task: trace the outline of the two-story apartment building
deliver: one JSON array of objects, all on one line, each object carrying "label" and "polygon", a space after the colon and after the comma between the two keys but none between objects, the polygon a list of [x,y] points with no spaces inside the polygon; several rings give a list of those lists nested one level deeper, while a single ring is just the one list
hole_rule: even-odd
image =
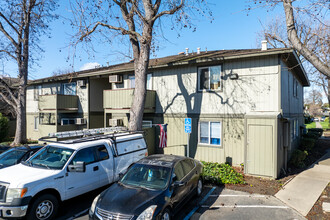
[{"label": "two-story apartment building", "polygon": [[[147,127],[153,124],[168,123],[168,147],[164,149],[164,153],[186,155],[186,147],[189,140],[189,156],[205,161],[229,162],[235,165],[244,164],[245,172],[249,174],[276,178],[286,166],[291,151],[296,147],[304,124],[303,115],[303,86],[309,86],[309,81],[296,53],[291,49],[253,49],[249,50],[225,50],[183,54],[150,60],[149,71],[147,78],[147,96],[144,114],[144,126]],[[52,132],[109,126],[119,124],[127,125],[134,91],[134,73],[133,62],[121,64],[73,73],[56,77],[51,77],[33,81],[27,91],[27,136],[33,140]],[[184,120],[187,116],[192,119],[192,132],[188,140],[184,130]]]}]

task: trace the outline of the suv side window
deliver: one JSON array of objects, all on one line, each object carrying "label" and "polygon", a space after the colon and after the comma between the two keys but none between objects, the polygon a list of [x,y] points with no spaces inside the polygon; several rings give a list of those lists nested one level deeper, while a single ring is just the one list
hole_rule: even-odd
[{"label": "suv side window", "polygon": [[181,162],[179,162],[175,165],[174,170],[174,172],[176,176],[178,181],[181,181],[185,175],[184,172],[183,168],[182,167]]},{"label": "suv side window", "polygon": [[96,161],[93,148],[95,147],[90,147],[88,148],[83,149],[79,151],[78,151],[70,163],[71,165],[74,164],[79,161],[85,162],[86,165],[91,163],[96,162]]},{"label": "suv side window", "polygon": [[96,152],[98,157],[98,161],[106,160],[109,159],[109,155],[107,150],[105,146],[103,145],[98,146],[94,147],[96,148]]}]

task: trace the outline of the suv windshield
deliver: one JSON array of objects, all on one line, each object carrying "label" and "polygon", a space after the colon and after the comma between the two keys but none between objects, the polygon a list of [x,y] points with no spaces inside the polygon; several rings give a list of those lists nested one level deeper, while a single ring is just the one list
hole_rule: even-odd
[{"label": "suv windshield", "polygon": [[119,182],[125,185],[145,188],[158,190],[160,189],[164,189],[167,185],[169,181],[170,177],[171,169],[167,167],[155,166],[143,164],[134,164],[123,177]]},{"label": "suv windshield", "polygon": [[26,151],[14,149],[11,149],[4,152],[0,155],[0,166],[8,166],[16,164],[19,159],[26,153]]},{"label": "suv windshield", "polygon": [[24,164],[32,166],[43,167],[41,168],[52,169],[62,169],[65,164],[72,154],[73,150],[70,149],[57,147],[48,145],[39,151],[32,157],[27,161]]}]

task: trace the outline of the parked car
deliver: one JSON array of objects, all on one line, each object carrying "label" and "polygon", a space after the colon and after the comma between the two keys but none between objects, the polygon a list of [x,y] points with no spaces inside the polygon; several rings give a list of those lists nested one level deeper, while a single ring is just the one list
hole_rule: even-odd
[{"label": "parked car", "polygon": [[324,116],[322,117],[321,118],[321,122],[324,122],[326,117]]},{"label": "parked car", "polygon": [[4,152],[0,154],[0,169],[14,165],[26,160],[30,157],[36,152],[44,146],[37,145],[35,146],[31,146],[25,145],[27,146],[23,146],[11,148]]},{"label": "parked car", "polygon": [[10,147],[9,146],[1,145],[0,146],[0,154],[9,149]]},{"label": "parked car", "polygon": [[[1,218],[18,218],[26,216],[27,220],[34,219],[39,219],[46,220],[55,218],[61,202],[107,185],[119,179],[119,173],[125,172],[130,165],[147,155],[147,149],[145,141],[141,133],[125,133],[93,136],[56,142],[52,142],[40,150],[26,161],[16,165],[0,170],[0,210]],[[85,130],[73,132],[74,133],[90,132]],[[72,134],[67,132],[66,136]]]},{"label": "parked car", "polygon": [[176,212],[194,195],[201,195],[203,185],[201,177],[203,166],[199,161],[186,157],[170,155],[152,155],[142,159],[131,166],[123,177],[116,183],[112,185],[106,190],[96,197],[93,202],[89,212],[89,218],[93,220],[112,219],[130,219],[134,220],[151,219],[171,219]]},{"label": "parked car", "polygon": [[319,118],[314,118],[313,122],[314,121],[315,122],[319,122]]}]

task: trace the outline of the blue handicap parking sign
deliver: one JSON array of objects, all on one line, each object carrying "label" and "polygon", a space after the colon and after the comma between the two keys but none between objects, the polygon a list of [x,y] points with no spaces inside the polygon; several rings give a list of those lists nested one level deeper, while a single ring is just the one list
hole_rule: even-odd
[{"label": "blue handicap parking sign", "polygon": [[185,133],[191,133],[191,118],[185,118]]}]

